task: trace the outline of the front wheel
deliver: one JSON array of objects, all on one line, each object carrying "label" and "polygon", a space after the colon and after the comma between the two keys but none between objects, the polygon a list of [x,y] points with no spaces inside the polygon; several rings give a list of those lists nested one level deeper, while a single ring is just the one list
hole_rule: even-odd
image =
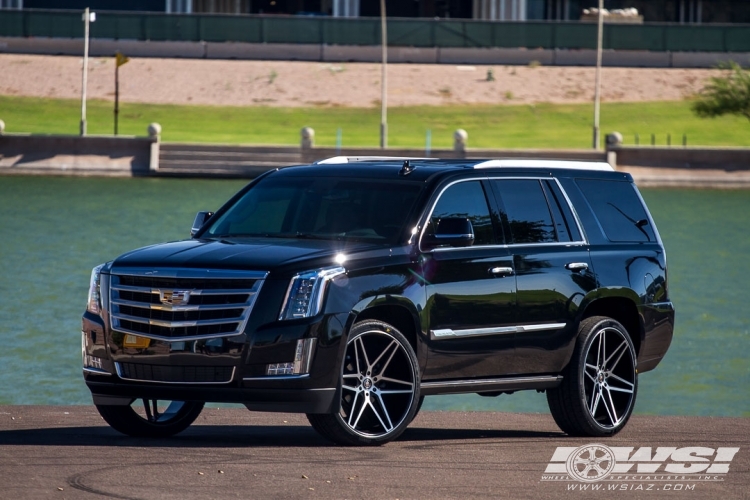
[{"label": "front wheel", "polygon": [[342,365],[340,408],[335,414],[307,414],[308,419],[315,430],[327,438],[339,444],[350,445],[380,445],[397,438],[406,428],[416,414],[420,400],[419,389],[420,378],[417,359],[413,349],[405,337],[391,325],[378,321],[364,321],[354,325],[350,333]]},{"label": "front wheel", "polygon": [[635,349],[629,334],[619,322],[607,317],[591,317],[582,321],[572,359],[564,371],[562,383],[556,388],[547,390],[547,399],[553,418],[561,429],[569,435],[598,437],[614,435],[623,428],[631,415],[636,398],[638,379]]},{"label": "front wheel", "polygon": [[135,401],[130,405],[95,405],[104,420],[114,429],[124,434],[135,437],[159,438],[172,436],[188,428],[199,416],[204,406],[204,402],[166,401],[161,401],[144,399]]}]

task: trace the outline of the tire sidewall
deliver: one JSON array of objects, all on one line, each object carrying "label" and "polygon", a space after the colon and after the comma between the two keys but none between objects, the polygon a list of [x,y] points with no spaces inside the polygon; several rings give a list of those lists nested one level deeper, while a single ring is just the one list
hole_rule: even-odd
[{"label": "tire sidewall", "polygon": [[124,434],[134,437],[142,437],[159,438],[171,436],[183,431],[195,421],[204,407],[204,403],[186,401],[176,416],[165,422],[149,422],[139,415],[132,406],[142,400],[137,400],[129,405],[118,406],[96,405],[99,413],[111,427]]},{"label": "tire sidewall", "polygon": [[[591,435],[598,436],[604,436],[616,434],[625,426],[632,414],[636,399],[638,384],[637,357],[632,340],[626,329],[618,322],[610,318],[602,318],[581,332],[579,339],[579,348],[576,358],[575,371],[578,401],[582,408],[588,425],[593,431]],[[605,427],[595,420],[588,410],[588,398],[585,392],[585,369],[586,359],[597,333],[604,329],[615,329],[626,340],[628,350],[633,361],[634,377],[634,388],[629,404],[624,416],[618,424],[612,427]]]},{"label": "tire sidewall", "polygon": [[[339,402],[334,417],[337,423],[354,440],[361,444],[383,444],[397,438],[411,422],[416,414],[419,405],[420,395],[420,376],[417,357],[411,345],[402,333],[392,326],[384,322],[373,320],[367,320],[354,324],[344,346],[339,377]],[[342,418],[340,414],[341,405],[343,377],[346,361],[346,354],[351,343],[364,335],[374,332],[389,336],[398,342],[408,357],[414,383],[414,388],[409,409],[400,422],[391,432],[381,436],[370,437],[354,432]]]}]

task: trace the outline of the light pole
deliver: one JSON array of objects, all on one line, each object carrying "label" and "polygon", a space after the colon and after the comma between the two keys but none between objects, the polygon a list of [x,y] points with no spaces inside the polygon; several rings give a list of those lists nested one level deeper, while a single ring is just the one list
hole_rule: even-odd
[{"label": "light pole", "polygon": [[596,68],[595,77],[594,115],[593,138],[593,149],[599,149],[600,139],[599,117],[600,113],[600,95],[601,73],[602,56],[603,34],[603,0],[599,0],[598,5],[598,19],[597,42]]},{"label": "light pole", "polygon": [[96,14],[87,7],[84,11],[83,17],[84,25],[84,51],[82,75],[82,87],[81,110],[80,135],[85,136],[87,132],[86,115],[87,74],[89,47],[89,25],[96,20]]},{"label": "light pole", "polygon": [[387,37],[385,0],[380,0],[381,14],[382,69],[381,84],[381,113],[380,136],[380,148],[387,148],[387,62]]}]

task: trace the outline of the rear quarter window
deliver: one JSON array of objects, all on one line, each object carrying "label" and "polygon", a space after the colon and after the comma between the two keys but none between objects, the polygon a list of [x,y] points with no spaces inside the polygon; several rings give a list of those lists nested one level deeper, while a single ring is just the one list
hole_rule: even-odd
[{"label": "rear quarter window", "polygon": [[597,218],[605,234],[610,241],[617,242],[647,242],[656,240],[654,232],[645,209],[637,193],[634,185],[629,182],[592,179],[577,179],[576,183],[585,197]]}]

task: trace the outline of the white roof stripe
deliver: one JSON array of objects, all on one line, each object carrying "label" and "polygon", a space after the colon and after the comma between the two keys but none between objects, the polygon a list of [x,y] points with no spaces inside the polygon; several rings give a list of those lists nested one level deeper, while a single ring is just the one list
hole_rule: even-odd
[{"label": "white roof stripe", "polygon": [[564,160],[517,159],[504,159],[502,160],[490,160],[476,164],[472,168],[495,168],[499,167],[512,168],[540,168],[563,169],[585,170],[606,171],[614,171],[611,165],[605,162],[574,161]]},{"label": "white roof stripe", "polygon": [[332,157],[314,162],[317,164],[341,164],[357,162],[376,161],[392,161],[415,160],[433,160],[436,158],[414,157],[405,157],[373,156],[361,156],[357,157],[338,156]]}]

